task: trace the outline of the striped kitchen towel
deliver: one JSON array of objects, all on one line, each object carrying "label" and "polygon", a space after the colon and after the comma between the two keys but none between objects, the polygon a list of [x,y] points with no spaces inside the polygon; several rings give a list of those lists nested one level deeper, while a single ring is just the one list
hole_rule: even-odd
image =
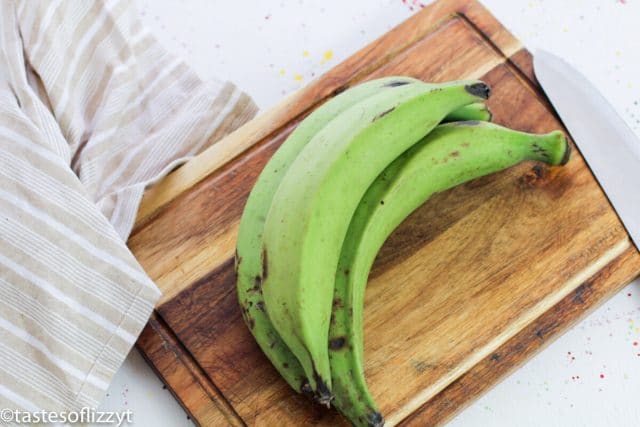
[{"label": "striped kitchen towel", "polygon": [[251,118],[257,112],[252,100],[230,83],[201,81],[184,63],[166,52],[140,23],[131,0],[0,1],[0,408],[59,411],[97,406],[113,376],[143,328],[160,293],[124,244],[131,230],[144,189],[172,169]]}]

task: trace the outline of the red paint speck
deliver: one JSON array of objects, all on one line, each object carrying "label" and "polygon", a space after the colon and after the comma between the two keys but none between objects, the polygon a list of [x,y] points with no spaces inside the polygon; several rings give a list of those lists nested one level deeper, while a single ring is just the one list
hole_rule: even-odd
[{"label": "red paint speck", "polygon": [[625,5],[626,4],[626,0],[619,0],[619,3]]},{"label": "red paint speck", "polygon": [[628,293],[627,296],[630,297],[632,296],[632,293]]},{"label": "red paint speck", "polygon": [[601,373],[599,376],[601,379],[604,379],[604,374]]},{"label": "red paint speck", "polygon": [[269,14],[264,17],[265,20],[269,20],[271,16],[271,14]]},{"label": "red paint speck", "polygon": [[422,9],[426,7],[426,5],[420,1],[418,0],[410,0],[412,1],[406,0],[401,0],[404,5],[407,6],[410,11],[414,11],[417,8]]},{"label": "red paint speck", "polygon": [[633,341],[633,346],[638,346],[638,342],[636,340],[634,343]]}]

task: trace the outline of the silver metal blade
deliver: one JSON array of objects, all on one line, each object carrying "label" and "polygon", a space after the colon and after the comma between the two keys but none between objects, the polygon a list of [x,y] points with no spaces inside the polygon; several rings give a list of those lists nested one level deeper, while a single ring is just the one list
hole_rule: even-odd
[{"label": "silver metal blade", "polygon": [[536,76],[600,184],[623,223],[636,247],[640,249],[640,140],[594,86],[578,71],[563,60],[548,52],[538,50],[534,57],[534,68]]}]

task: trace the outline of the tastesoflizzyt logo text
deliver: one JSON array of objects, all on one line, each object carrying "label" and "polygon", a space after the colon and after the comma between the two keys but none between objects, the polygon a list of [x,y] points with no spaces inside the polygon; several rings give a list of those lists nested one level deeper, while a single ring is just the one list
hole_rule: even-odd
[{"label": "tastesoflizzyt logo text", "polygon": [[49,412],[44,410],[32,412],[6,408],[0,410],[0,424],[10,423],[19,424],[33,424],[37,423],[46,424],[53,424],[62,423],[69,424],[84,423],[113,425],[118,427],[132,423],[133,419],[133,412],[130,410],[119,412],[99,411],[86,407],[78,411]]}]

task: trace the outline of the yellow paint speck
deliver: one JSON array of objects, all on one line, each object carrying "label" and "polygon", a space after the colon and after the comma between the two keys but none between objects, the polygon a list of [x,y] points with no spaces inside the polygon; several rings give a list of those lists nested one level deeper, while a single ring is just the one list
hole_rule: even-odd
[{"label": "yellow paint speck", "polygon": [[632,82],[628,82],[627,85],[628,88],[632,88],[633,86]]},{"label": "yellow paint speck", "polygon": [[533,2],[529,2],[528,5],[529,8],[533,8],[534,7],[534,3]]},{"label": "yellow paint speck", "polygon": [[284,76],[286,73],[287,72],[283,69],[280,69],[279,74],[280,76]]},{"label": "yellow paint speck", "polygon": [[303,53],[303,57],[309,57],[310,53],[308,50],[304,50]]},{"label": "yellow paint speck", "polygon": [[331,60],[333,57],[333,51],[331,50],[327,50],[325,53],[324,51],[323,58],[326,62],[327,61]]},{"label": "yellow paint speck", "polygon": [[564,26],[562,29],[562,31],[566,33],[567,31],[568,33],[568,27]]},{"label": "yellow paint speck", "polygon": [[615,52],[615,55],[619,57],[623,54],[622,53],[618,48]]},{"label": "yellow paint speck", "polygon": [[294,80],[298,81],[299,82],[303,80],[303,76],[299,74],[297,74],[294,76]]}]

